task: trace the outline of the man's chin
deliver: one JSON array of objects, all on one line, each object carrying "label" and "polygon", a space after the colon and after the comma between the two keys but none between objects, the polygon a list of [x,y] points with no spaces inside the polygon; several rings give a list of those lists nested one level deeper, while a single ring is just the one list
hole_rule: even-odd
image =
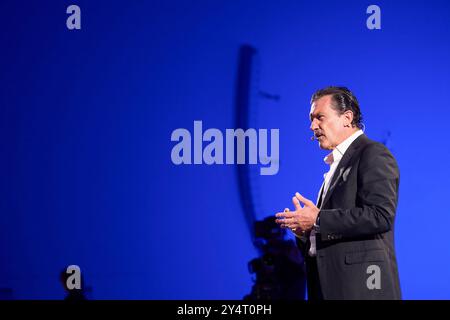
[{"label": "man's chin", "polygon": [[324,150],[330,150],[332,149],[330,145],[324,142],[320,142],[319,140],[319,147]]}]

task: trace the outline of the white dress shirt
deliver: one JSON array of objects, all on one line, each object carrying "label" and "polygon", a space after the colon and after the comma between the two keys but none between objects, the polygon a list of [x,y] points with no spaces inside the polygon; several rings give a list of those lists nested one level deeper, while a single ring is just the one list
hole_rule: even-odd
[{"label": "white dress shirt", "polygon": [[[362,130],[358,130],[341,143],[329,154],[324,158],[324,162],[330,165],[330,168],[328,172],[324,174],[324,181],[321,188],[319,192],[319,196],[317,200],[316,205],[317,205],[320,197],[320,193],[323,187],[322,201],[322,205],[331,182],[333,176],[340,161],[350,145],[354,140],[360,136],[364,132]],[[313,228],[310,233],[310,241],[311,245],[309,250],[308,255],[312,257],[316,256],[316,232]]]}]

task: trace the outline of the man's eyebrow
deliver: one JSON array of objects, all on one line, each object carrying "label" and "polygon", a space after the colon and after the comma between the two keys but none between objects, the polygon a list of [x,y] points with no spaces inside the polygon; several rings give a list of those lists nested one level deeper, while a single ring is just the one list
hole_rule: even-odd
[{"label": "man's eyebrow", "polygon": [[313,118],[318,118],[316,117],[324,115],[320,112],[316,113],[317,114],[311,113],[310,116],[311,121]]}]

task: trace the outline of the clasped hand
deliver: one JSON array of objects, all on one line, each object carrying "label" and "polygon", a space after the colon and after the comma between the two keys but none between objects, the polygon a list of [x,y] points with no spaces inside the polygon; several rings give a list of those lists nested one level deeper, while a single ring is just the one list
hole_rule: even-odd
[{"label": "clasped hand", "polygon": [[[283,228],[289,228],[294,232],[299,235],[312,229],[316,221],[317,217],[319,213],[319,210],[311,200],[305,198],[297,192],[292,199],[295,209],[295,211],[290,211],[287,207],[283,212],[279,212],[275,215],[277,219],[274,221],[277,223]],[[304,206],[302,207],[301,202]]]}]

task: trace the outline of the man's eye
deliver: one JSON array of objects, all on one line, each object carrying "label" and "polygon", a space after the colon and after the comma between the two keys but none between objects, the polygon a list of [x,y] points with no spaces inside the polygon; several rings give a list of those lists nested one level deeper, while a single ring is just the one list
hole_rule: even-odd
[{"label": "man's eye", "polygon": [[324,117],[322,116],[318,116],[317,119],[320,120]]}]

